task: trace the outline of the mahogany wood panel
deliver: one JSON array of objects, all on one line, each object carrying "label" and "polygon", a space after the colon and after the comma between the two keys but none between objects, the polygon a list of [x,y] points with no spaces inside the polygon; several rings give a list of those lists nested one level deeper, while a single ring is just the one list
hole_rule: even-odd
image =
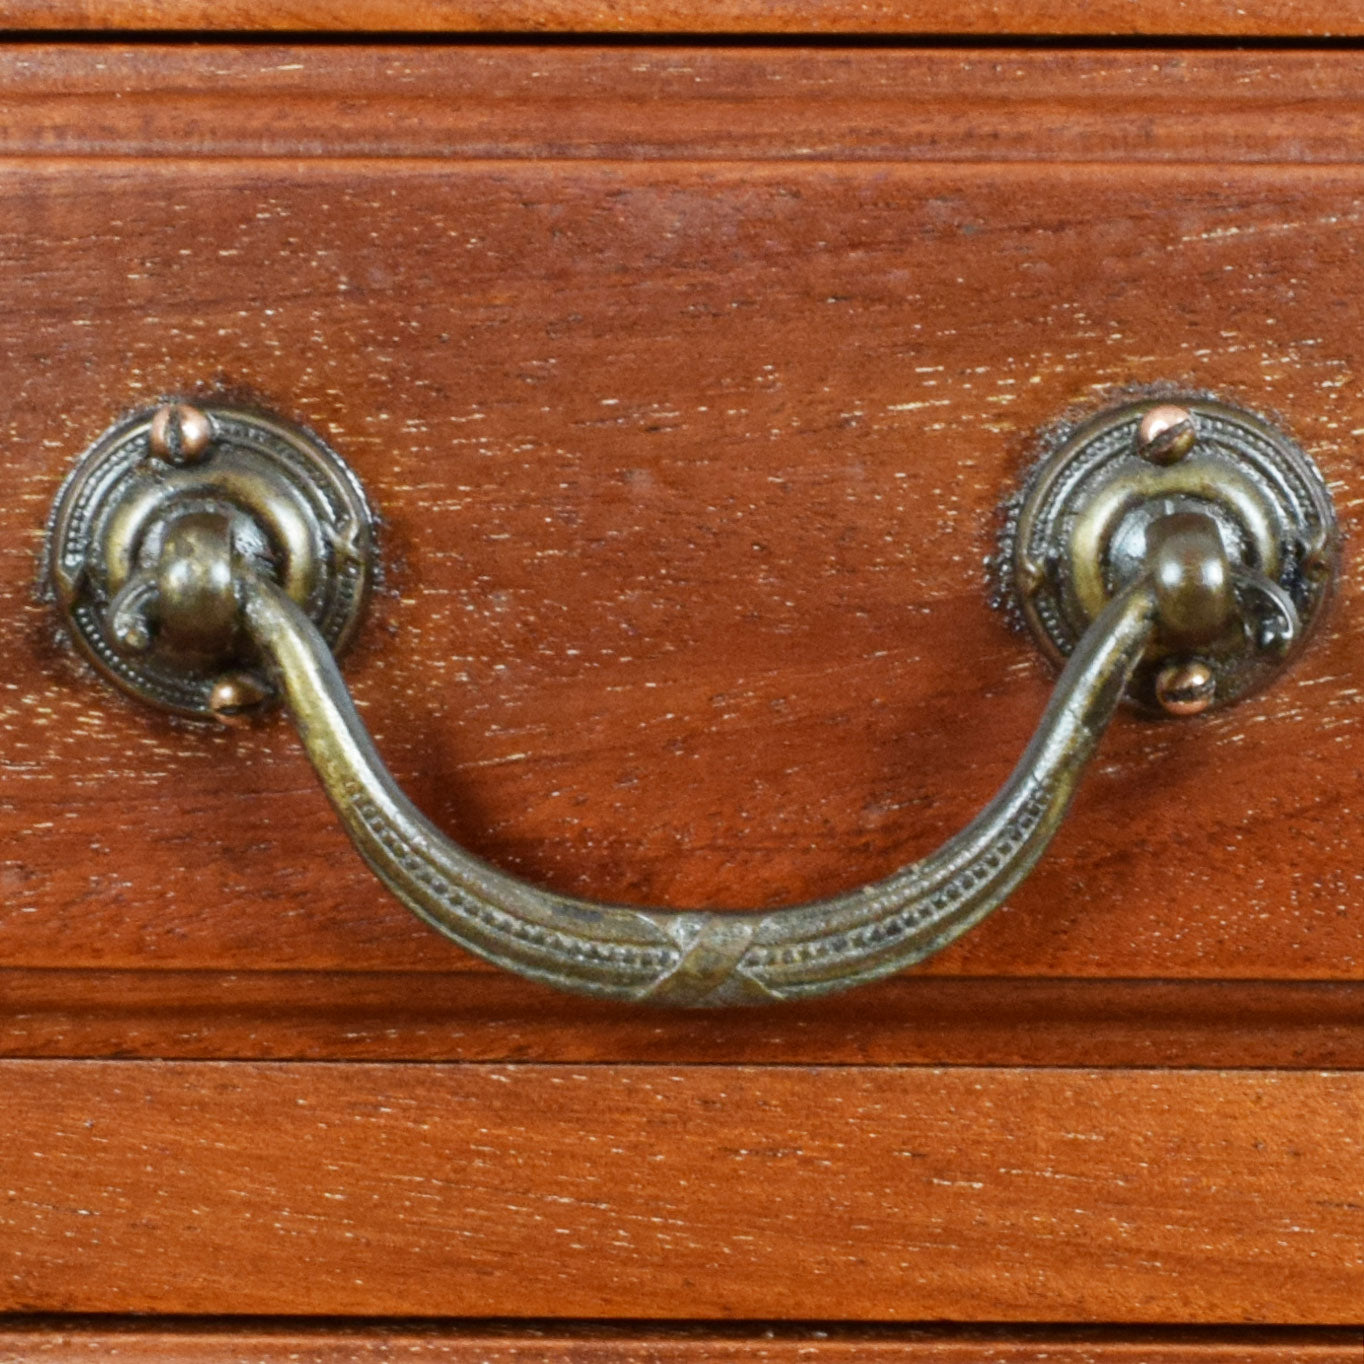
[{"label": "mahogany wood panel", "polygon": [[5,0],[0,7],[0,26],[16,29],[144,29],[477,32],[812,34],[939,34],[1303,36],[1359,35],[1364,32],[1364,6],[1355,0],[1265,0],[1252,6],[1235,0],[967,0],[667,0],[346,0],[344,6],[322,0],[31,0]]},{"label": "mahogany wood panel", "polygon": [[[69,657],[35,588],[44,516],[68,461],[125,406],[206,383],[261,396],[313,424],[355,463],[385,517],[386,586],[347,672],[395,770],[434,818],[494,861],[571,892],[684,905],[780,903],[866,881],[930,847],[971,815],[1003,776],[1045,701],[1048,672],[985,600],[998,501],[1018,480],[1035,430],[1075,403],[1158,379],[1206,386],[1282,414],[1328,471],[1350,533],[1361,498],[1356,316],[1364,179],[1359,165],[1294,165],[1291,123],[1249,117],[1246,95],[1282,75],[1324,109],[1304,158],[1354,155],[1354,59],[1203,53],[1195,123],[1221,130],[1217,166],[1182,163],[1197,137],[1167,113],[1195,90],[1178,62],[1139,63],[1109,103],[1092,97],[1088,156],[1110,139],[1109,161],[982,159],[1008,101],[970,103],[980,67],[958,53],[878,53],[865,83],[844,54],[214,48],[211,83],[198,50],[8,49],[0,227],[0,331],[10,374],[0,435],[0,606],[9,640],[0,685],[0,967],[68,971],[267,972],[281,1032],[255,1040],[225,1004],[225,1047],[315,1056],[331,1023],[303,1018],[290,985],[330,971],[480,972],[381,894],[347,848],[283,724],[228,735],[185,728],[123,705]],[[1361,593],[1350,571],[1329,634],[1272,695],[1192,725],[1121,719],[1055,850],[1010,906],[927,969],[927,976],[1348,982],[1360,979]],[[1087,1059],[1188,1059],[1210,1029],[1228,1064],[1349,1062],[1352,995],[1320,994],[1321,1026],[1280,999],[1294,1042],[1229,1042],[1231,1022],[1267,1006],[1250,989],[1169,1039],[1156,1009]],[[1043,150],[1071,155],[1057,76],[1111,94],[1112,54],[993,56]],[[134,997],[121,1040],[92,1013],[82,1025],[101,1048],[155,1050],[137,999],[186,999],[188,974]],[[852,102],[816,160],[793,160],[785,120],[804,133],[817,89]],[[842,1007],[806,1017],[816,1054],[840,1060],[867,1043]],[[905,1012],[875,1054],[920,1059],[916,995],[887,987],[876,1009]],[[7,1007],[6,1050],[63,1048],[60,1006],[34,1041],[20,1013],[31,992]],[[897,131],[877,144],[903,160],[850,161],[876,99]],[[665,1043],[725,1055],[716,1026],[658,1021]],[[946,100],[934,137],[896,124],[919,88]],[[585,1004],[581,1056],[660,1055],[624,1050]],[[544,992],[515,984],[493,998],[517,1020],[544,1006]],[[980,1060],[1022,1056],[997,1029],[995,1057],[974,1050],[961,1023],[947,1053]],[[630,116],[604,92],[652,83],[658,99]],[[539,85],[559,116],[555,138],[525,92]],[[270,1016],[257,985],[231,986],[248,1011]],[[389,1026],[411,1039],[421,1030],[395,1000]],[[559,1057],[542,1030],[508,1044]],[[483,95],[516,68],[505,107]],[[725,133],[742,106],[752,130]],[[420,1054],[463,1054],[443,1039]]]},{"label": "mahogany wood panel", "polygon": [[1364,1069],[1364,991],[1357,983],[972,979],[906,975],[844,997],[769,1011],[731,1010],[678,1013],[586,1001],[527,985],[504,973],[71,971],[14,969],[0,973],[0,1056],[135,1057],[601,1062],[918,1064],[1334,1068]]},{"label": "mahogany wood panel", "polygon": [[[380,893],[339,834],[286,725],[230,734],[186,729],[121,703],[70,658],[33,590],[44,515],[69,460],[124,405],[217,377],[310,420],[353,461],[385,516],[388,581],[347,673],[399,777],[436,820],[493,860],[570,892],[679,905],[768,904],[827,893],[880,876],[961,826],[1001,781],[1044,705],[1049,672],[986,602],[996,503],[1016,482],[1033,429],[1075,401],[1137,379],[1195,382],[1284,413],[1335,483],[1348,534],[1359,495],[1357,333],[1347,288],[1357,266],[1364,174],[1349,170],[1059,167],[668,167],[404,163],[370,175],[327,166],[28,162],[3,172],[9,227],[0,329],[15,379],[1,464],[13,494],[0,511],[0,603],[17,643],[0,703],[5,965],[443,969],[464,959]],[[1360,970],[1360,589],[1349,574],[1329,634],[1273,693],[1197,724],[1120,720],[1056,848],[1011,904],[929,968],[953,974],[1357,978]]]},{"label": "mahogany wood panel", "polygon": [[624,1328],[598,1323],[576,1329],[551,1326],[310,1327],[305,1325],[219,1327],[75,1324],[55,1318],[0,1330],[0,1364],[58,1364],[112,1357],[129,1364],[314,1364],[348,1364],[352,1361],[438,1361],[447,1364],[808,1364],[1019,1364],[1358,1364],[1364,1339],[1360,1332],[1281,1330],[1194,1332],[911,1328],[783,1327],[728,1331],[713,1326]]},{"label": "mahogany wood panel", "polygon": [[582,1067],[9,1061],[0,1065],[8,1136],[0,1151],[0,1307],[12,1311],[582,1317],[1029,1320],[1352,1325],[1364,1296],[1364,1075],[1321,1073],[770,1067]]},{"label": "mahogany wood panel", "polygon": [[1364,138],[1364,77],[1355,51],[1283,51],[943,49],[904,50],[548,47],[443,47],[175,46],[156,43],[123,47],[59,44],[0,46],[0,152],[28,155],[387,157],[820,161],[1002,161],[1358,163]]}]

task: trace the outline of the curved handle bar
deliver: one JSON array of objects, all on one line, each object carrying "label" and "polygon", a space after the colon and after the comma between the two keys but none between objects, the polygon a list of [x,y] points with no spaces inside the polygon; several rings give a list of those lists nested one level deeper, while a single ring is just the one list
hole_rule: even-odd
[{"label": "curved handle bar", "polygon": [[483,862],[436,829],[397,788],[355,710],[333,657],[358,627],[372,561],[372,515],[354,473],[316,437],[267,414],[226,406],[163,405],[111,427],[73,469],[55,502],[47,548],[49,578],[71,634],[97,668],[130,693],[181,715],[229,718],[257,710],[271,695],[269,671],[350,839],[387,887],[427,923],[492,962],[548,984],[598,997],[684,1006],[734,1005],[814,997],[877,979],[932,955],[999,906],[1037,861],[1061,821],[1088,761],[1136,672],[1136,695],[1174,714],[1194,714],[1259,684],[1290,656],[1327,596],[1336,535],[1328,492],[1304,454],[1254,415],[1201,399],[1187,405],[1130,403],[1079,428],[1036,469],[1012,525],[1014,578],[1023,617],[1065,665],[1034,736],[1001,790],[976,818],[934,852],[876,883],[803,905],[764,911],[681,911],[601,903],[548,892]]},{"label": "curved handle bar", "polygon": [[1147,575],[1118,595],[1089,629],[1065,667],[1031,742],[1001,790],[973,821],[934,852],[873,884],[830,898],[768,911],[690,912],[599,903],[545,891],[488,864],[460,847],[428,821],[399,790],[355,709],[329,648],[303,610],[268,577],[240,568],[245,626],[275,674],[306,751],[353,844],[385,885],[412,911],[469,950],[501,966],[563,989],[606,998],[683,1006],[752,1004],[824,995],[873,980],[920,961],[955,939],[1001,904],[1038,860],[1056,829],[1157,623],[1157,588]]}]

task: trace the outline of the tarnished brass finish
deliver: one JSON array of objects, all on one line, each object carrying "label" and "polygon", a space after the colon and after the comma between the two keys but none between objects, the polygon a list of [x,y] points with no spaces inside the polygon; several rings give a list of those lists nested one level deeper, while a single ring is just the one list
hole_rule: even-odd
[{"label": "tarnished brass finish", "polygon": [[1119,703],[1128,674],[1147,646],[1156,624],[1155,591],[1144,577],[1113,601],[1070,659],[1026,752],[1001,790],[976,819],[932,854],[881,881],[825,900],[764,912],[681,912],[587,901],[543,891],[472,856],[435,828],[402,794],[380,759],[324,642],[290,598],[265,576],[249,571],[243,582],[246,627],[273,668],[313,765],[356,848],[390,890],[415,913],[470,950],[514,971],[563,989],[610,998],[686,1006],[751,1004],[812,997],[871,981],[922,960],[955,939],[1001,904],[1034,864],[1057,829],[1095,746]]},{"label": "tarnished brass finish", "polygon": [[247,725],[255,718],[261,707],[273,697],[273,691],[257,677],[249,673],[225,674],[214,683],[209,695],[209,708],[216,719],[224,725],[235,726]]},{"label": "tarnished brass finish", "polygon": [[[433,827],[398,789],[352,704],[333,655],[352,627],[369,571],[369,519],[359,488],[330,452],[282,424],[228,410],[174,406],[117,428],[84,459],[61,494],[52,524],[51,568],[54,585],[78,641],[119,684],[171,709],[237,722],[257,711],[274,685],[296,723],[306,751],[353,844],[386,886],[416,914],[473,952],[538,981],[594,996],[684,1006],[751,1004],[816,996],[877,979],[930,956],[998,907],[1032,867],[1059,825],[1088,761],[1137,668],[1157,664],[1154,692],[1171,713],[1195,713],[1218,697],[1237,652],[1279,653],[1298,638],[1304,611],[1315,606],[1335,535],[1329,505],[1301,484],[1317,519],[1292,521],[1263,486],[1263,470],[1226,472],[1223,454],[1191,446],[1167,462],[1146,458],[1151,446],[1187,426],[1184,416],[1147,423],[1129,410],[1102,429],[1118,433],[1122,477],[1094,476],[1084,499],[1073,496],[1074,451],[1083,455],[1080,483],[1091,476],[1088,442],[1070,448],[1060,474],[1049,465],[1020,517],[1018,572],[1039,619],[1062,623],[1053,645],[1068,658],[1035,734],[1001,791],[971,823],[936,851],[879,882],[816,902],[770,911],[695,912],[599,903],[546,892],[477,859]],[[1207,404],[1188,417],[1205,438]],[[1092,603],[1085,629],[1066,634]],[[1038,539],[1040,524],[1067,531]]]},{"label": "tarnished brass finish", "polygon": [[149,449],[154,456],[174,464],[193,463],[203,456],[214,438],[213,420],[203,410],[188,403],[167,403],[154,411],[148,435]]},{"label": "tarnished brass finish", "polygon": [[1192,449],[1198,437],[1192,415],[1183,407],[1171,404],[1161,404],[1149,409],[1142,418],[1138,429],[1137,448],[1140,455],[1149,461],[1161,465],[1172,464],[1185,457]]},{"label": "tarnished brass finish", "polygon": [[1199,660],[1213,678],[1200,692],[1205,704],[1222,706],[1266,685],[1299,649],[1326,605],[1338,548],[1338,534],[1329,492],[1310,458],[1281,431],[1254,413],[1206,397],[1192,396],[1123,403],[1060,433],[1032,473],[1012,513],[1005,549],[1016,603],[1032,633],[1057,664],[1063,662],[1111,599],[1142,574],[1154,573],[1161,623],[1129,686],[1130,698],[1154,711],[1174,712],[1158,695],[1157,680],[1168,666]]},{"label": "tarnished brass finish", "polygon": [[1173,512],[1151,522],[1146,529],[1146,562],[1156,593],[1162,641],[1175,649],[1191,649],[1213,644],[1235,623],[1236,604],[1231,570],[1215,520],[1201,512]]},{"label": "tarnished brass finish", "polygon": [[1195,659],[1187,662],[1167,664],[1156,677],[1155,692],[1159,704],[1172,716],[1189,716],[1199,714],[1208,708],[1215,698],[1216,680],[1211,668],[1200,660]]},{"label": "tarnished brass finish", "polygon": [[50,580],[75,641],[101,672],[138,698],[181,714],[206,717],[228,713],[218,687],[229,669],[259,704],[273,689],[240,626],[240,574],[247,566],[272,576],[307,613],[333,649],[342,649],[359,622],[370,576],[372,520],[362,492],[348,468],[317,437],[277,418],[232,406],[173,402],[123,421],[100,438],[67,478],[54,506],[47,549]]}]

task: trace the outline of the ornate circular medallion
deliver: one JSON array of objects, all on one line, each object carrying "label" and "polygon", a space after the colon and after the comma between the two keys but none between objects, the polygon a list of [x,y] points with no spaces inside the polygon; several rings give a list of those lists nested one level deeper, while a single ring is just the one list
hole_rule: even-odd
[{"label": "ornate circular medallion", "polygon": [[242,408],[208,404],[170,403],[123,420],[104,434],[79,461],[59,491],[49,526],[48,574],[64,618],[81,650],[107,678],[140,699],[185,716],[223,718],[232,708],[249,709],[270,698],[271,688],[239,627],[229,566],[242,558],[270,574],[309,615],[334,651],[343,649],[356,628],[370,584],[374,522],[360,485],[344,462],[313,434],[275,417]]},{"label": "ornate circular medallion", "polygon": [[1064,660],[1108,601],[1148,567],[1156,536],[1188,513],[1212,518],[1225,555],[1236,606],[1234,626],[1215,639],[1200,641],[1193,654],[1181,639],[1158,636],[1135,673],[1128,696],[1145,707],[1184,714],[1192,704],[1222,706],[1262,686],[1294,656],[1318,620],[1327,599],[1338,550],[1337,523],[1328,489],[1312,461],[1286,434],[1254,413],[1204,396],[1176,396],[1122,404],[1062,432],[1031,473],[1011,510],[1004,548],[1012,594],[1023,620],[1054,662]]}]

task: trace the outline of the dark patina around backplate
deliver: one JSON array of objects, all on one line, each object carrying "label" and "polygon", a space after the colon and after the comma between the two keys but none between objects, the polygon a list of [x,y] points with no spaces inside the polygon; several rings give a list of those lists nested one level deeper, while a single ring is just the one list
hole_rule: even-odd
[{"label": "dark patina around backplate", "polygon": [[1127,695],[1144,708],[1181,712],[1165,693],[1170,677],[1207,675],[1207,704],[1222,706],[1264,686],[1301,648],[1326,605],[1338,552],[1338,530],[1329,492],[1311,458],[1284,432],[1253,412],[1205,396],[1174,394],[1119,404],[1061,432],[1031,474],[1010,516],[1006,540],[1006,565],[1017,610],[1049,656],[1058,663],[1068,657],[1085,630],[1111,598],[1144,569],[1151,529],[1175,524],[1185,513],[1213,519],[1225,550],[1237,609],[1228,630],[1190,655],[1178,639],[1156,638],[1137,669]]},{"label": "dark patina around backplate", "polygon": [[273,416],[225,404],[170,402],[128,418],[107,431],[76,465],[59,494],[50,522],[47,565],[50,582],[77,645],[105,676],[139,699],[184,716],[222,719],[235,704],[247,710],[269,699],[272,690],[252,647],[237,627],[236,589],[225,567],[235,560],[265,570],[308,615],[334,652],[344,648],[360,620],[371,575],[373,520],[362,491],[348,467],[316,435]]}]

